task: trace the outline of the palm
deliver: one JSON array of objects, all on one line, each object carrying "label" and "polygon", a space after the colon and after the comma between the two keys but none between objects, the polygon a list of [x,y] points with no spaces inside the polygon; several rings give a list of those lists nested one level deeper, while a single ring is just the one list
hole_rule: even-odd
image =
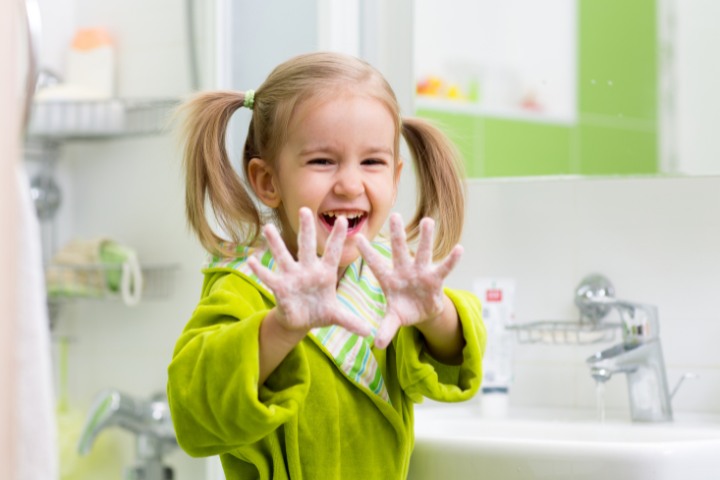
[{"label": "palm", "polygon": [[444,305],[443,282],[458,261],[463,249],[457,245],[448,257],[437,265],[432,265],[432,237],[434,225],[432,220],[427,218],[422,220],[420,238],[417,253],[414,259],[410,255],[401,219],[398,214],[393,214],[390,220],[393,261],[392,267],[371,247],[366,239],[361,238],[358,245],[364,258],[378,279],[385,295],[387,303],[385,317],[375,339],[375,345],[382,349],[388,345],[400,327],[418,324],[435,318],[442,314]]},{"label": "palm", "polygon": [[323,257],[317,257],[316,235],[312,214],[309,209],[303,207],[300,211],[300,230],[298,234],[298,260],[296,261],[288,251],[277,230],[273,225],[265,226],[264,231],[270,249],[278,265],[278,270],[274,272],[264,267],[254,257],[249,260],[249,266],[253,271],[275,294],[277,305],[277,316],[284,328],[296,331],[308,331],[313,328],[336,324],[365,337],[369,332],[368,327],[339,304],[336,295],[338,265],[347,231],[347,220],[339,217],[328,240]]}]

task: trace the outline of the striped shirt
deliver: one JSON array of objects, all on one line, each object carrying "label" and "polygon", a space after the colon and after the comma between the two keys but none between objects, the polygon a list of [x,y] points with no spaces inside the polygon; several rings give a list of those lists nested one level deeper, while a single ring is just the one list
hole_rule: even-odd
[{"label": "striped shirt", "polygon": [[[386,300],[378,280],[360,256],[353,264],[349,265],[339,283],[336,294],[340,305],[367,323],[372,333],[365,339],[337,325],[316,328],[311,330],[310,335],[333,360],[338,367],[350,380],[374,393],[389,402],[389,397],[379,368],[372,350],[372,343],[385,312]],[[261,264],[273,271],[277,271],[277,266],[268,247],[254,247],[238,246],[235,250],[237,255],[232,258],[212,257],[204,267],[237,270],[269,292],[273,292],[252,272],[246,260],[251,256],[258,258]],[[383,242],[372,242],[373,247],[389,260],[392,256],[390,246]]]}]

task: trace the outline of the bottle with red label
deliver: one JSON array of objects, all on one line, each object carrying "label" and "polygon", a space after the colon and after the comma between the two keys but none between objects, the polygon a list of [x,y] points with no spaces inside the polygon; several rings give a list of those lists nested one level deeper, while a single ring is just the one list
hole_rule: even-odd
[{"label": "bottle with red label", "polygon": [[513,377],[513,354],[515,338],[512,332],[505,327],[514,321],[514,304],[515,284],[514,280],[505,278],[479,278],[474,281],[474,291],[481,301],[483,318],[487,331],[487,344],[483,362],[483,374],[481,402],[483,413],[489,416],[504,416],[507,412],[509,397],[509,391]]}]

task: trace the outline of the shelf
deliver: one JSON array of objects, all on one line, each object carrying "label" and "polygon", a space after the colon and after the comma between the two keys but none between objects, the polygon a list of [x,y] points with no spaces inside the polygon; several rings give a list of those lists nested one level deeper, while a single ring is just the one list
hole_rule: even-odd
[{"label": "shelf", "polygon": [[159,133],[165,130],[172,112],[181,102],[177,99],[110,99],[99,101],[42,101],[33,103],[27,134],[29,139],[51,140],[98,139],[136,135]]},{"label": "shelf", "polygon": [[516,332],[518,343],[526,344],[579,345],[588,345],[613,341],[621,325],[614,323],[600,323],[560,321],[538,321],[506,326],[510,330]]},{"label": "shelf", "polygon": [[415,110],[428,110],[440,112],[462,114],[493,118],[553,124],[571,125],[577,122],[574,114],[542,111],[535,111],[518,107],[510,107],[490,106],[480,103],[476,103],[460,100],[454,100],[420,96],[415,98]]},{"label": "shelf", "polygon": [[[119,286],[122,270],[120,265],[73,265],[52,263],[46,267],[46,284],[48,300],[51,304],[62,304],[80,300],[114,300],[123,301]],[[174,277],[180,266],[175,264],[151,265],[145,264],[141,268],[143,282],[140,301],[166,299],[171,295],[174,287]]]}]

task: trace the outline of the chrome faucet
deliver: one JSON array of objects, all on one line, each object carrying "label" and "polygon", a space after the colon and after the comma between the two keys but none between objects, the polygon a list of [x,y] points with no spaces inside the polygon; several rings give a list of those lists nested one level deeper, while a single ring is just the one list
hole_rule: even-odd
[{"label": "chrome faucet", "polygon": [[107,389],[98,394],[90,410],[78,444],[78,452],[83,455],[89,452],[97,435],[107,427],[118,426],[137,435],[136,448],[138,463],[129,469],[125,477],[134,480],[173,480],[173,471],[162,463],[163,454],[178,446],[165,394],[155,394],[148,400],[137,400],[116,390]]},{"label": "chrome faucet", "polygon": [[[591,291],[578,289],[575,301],[581,311],[598,311],[604,315],[610,310],[615,309],[621,318],[622,342],[589,357],[586,362],[590,368],[592,377],[598,382],[607,382],[614,374],[621,373],[626,374],[632,421],[651,422],[672,421],[673,416],[662,350],[659,335],[659,324],[656,306],[614,299],[614,292],[611,288],[598,294],[597,290]],[[584,282],[588,280],[598,282],[597,278],[588,277]]]}]

